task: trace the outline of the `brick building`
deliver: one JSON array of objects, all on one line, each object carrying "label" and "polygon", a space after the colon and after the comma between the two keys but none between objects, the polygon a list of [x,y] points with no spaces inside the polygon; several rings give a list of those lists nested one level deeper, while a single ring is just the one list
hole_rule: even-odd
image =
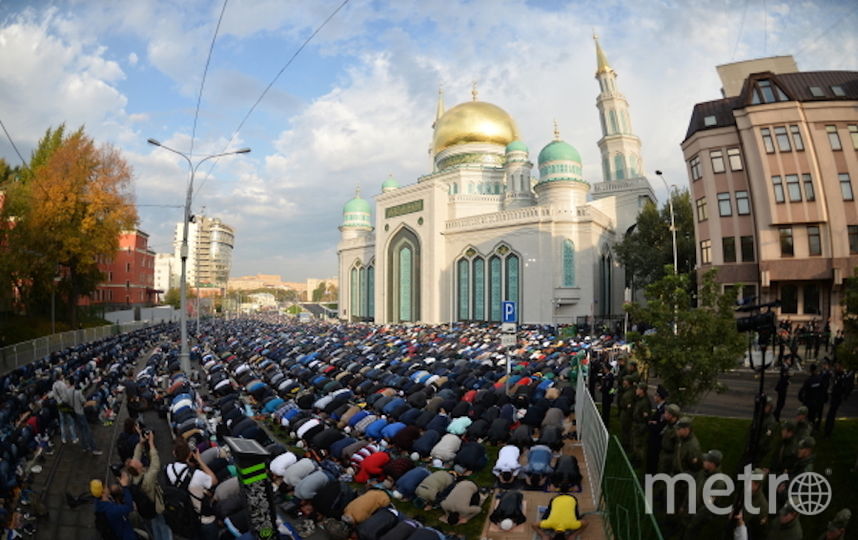
[{"label": "brick building", "polygon": [[104,281],[100,283],[91,296],[81,298],[79,305],[111,304],[118,306],[144,306],[154,304],[157,292],[154,287],[155,253],[148,249],[148,234],[140,230],[131,230],[120,232],[118,250],[112,260],[102,262],[99,266],[105,277]]}]

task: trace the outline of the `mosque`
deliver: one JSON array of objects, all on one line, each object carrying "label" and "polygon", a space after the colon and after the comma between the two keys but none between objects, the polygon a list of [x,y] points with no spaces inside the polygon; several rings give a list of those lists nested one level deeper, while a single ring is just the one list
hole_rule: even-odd
[{"label": "mosque", "polygon": [[644,172],[639,139],[632,131],[627,100],[618,90],[615,73],[595,36],[599,93],[596,101],[603,135],[597,143],[601,152],[603,181],[591,185],[583,176],[580,152],[560,138],[556,125],[553,139],[538,152],[536,178],[527,146],[521,142],[514,119],[499,106],[478,100],[475,88],[472,100],[445,111],[443,94],[439,94],[431,151],[433,170],[410,185],[400,185],[391,176],[381,185],[381,193],[375,196],[375,219],[370,202],[358,194],[344,206],[339,247],[339,318],[380,323],[476,321],[501,321],[501,301],[516,301],[520,323],[580,323],[619,318],[626,295],[625,274],[611,250],[633,224],[645,203],[656,198]]}]

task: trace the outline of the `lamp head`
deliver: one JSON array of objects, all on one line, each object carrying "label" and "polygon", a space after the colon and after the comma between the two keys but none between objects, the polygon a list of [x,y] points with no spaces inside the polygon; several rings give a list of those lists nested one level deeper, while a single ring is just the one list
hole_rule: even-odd
[{"label": "lamp head", "polygon": [[147,141],[150,144],[157,146],[161,146],[161,143],[157,140],[153,138],[148,138]]},{"label": "lamp head", "polygon": [[239,150],[234,151],[234,153],[239,154],[250,153],[251,151],[252,150],[248,147],[244,147],[246,148],[237,149]]},{"label": "lamp head", "polygon": [[662,171],[660,170],[656,170],[655,173],[656,175],[661,176],[662,176]]}]

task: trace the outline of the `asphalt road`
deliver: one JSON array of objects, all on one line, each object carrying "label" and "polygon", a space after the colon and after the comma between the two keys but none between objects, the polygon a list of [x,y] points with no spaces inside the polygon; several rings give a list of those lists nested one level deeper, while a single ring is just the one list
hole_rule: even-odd
[{"label": "asphalt road", "polygon": [[[697,404],[687,408],[687,413],[738,418],[751,418],[753,414],[754,399],[759,387],[759,375],[747,369],[741,369],[723,374],[718,380],[726,387],[726,391],[721,393],[712,392],[707,395]],[[794,416],[796,410],[801,404],[797,398],[799,390],[807,377],[806,373],[800,373],[792,376],[785,406],[782,415],[782,419]],[[838,410],[837,417],[858,417],[858,391],[854,391],[844,402]],[[774,388],[777,378],[777,372],[770,371],[765,374],[764,388],[767,393],[776,399]],[[651,395],[658,383],[658,378],[650,378]],[[827,415],[827,403],[823,412]]]}]

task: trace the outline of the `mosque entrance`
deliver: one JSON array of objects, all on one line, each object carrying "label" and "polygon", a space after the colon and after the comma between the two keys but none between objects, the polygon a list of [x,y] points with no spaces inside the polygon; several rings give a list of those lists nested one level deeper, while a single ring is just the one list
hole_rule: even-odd
[{"label": "mosque entrance", "polygon": [[419,239],[411,229],[404,227],[394,235],[389,244],[387,266],[388,270],[387,289],[388,307],[388,320],[392,322],[414,322],[420,320],[420,264],[421,252]]}]

